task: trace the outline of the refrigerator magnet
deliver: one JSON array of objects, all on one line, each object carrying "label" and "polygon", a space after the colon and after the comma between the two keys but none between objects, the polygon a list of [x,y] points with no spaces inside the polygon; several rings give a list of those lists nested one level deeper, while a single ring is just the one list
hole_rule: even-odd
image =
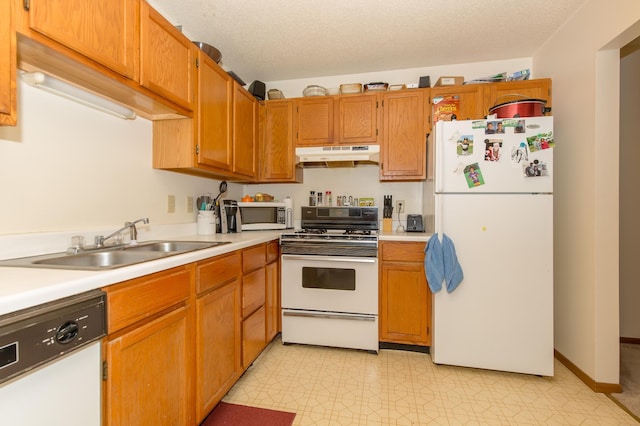
[{"label": "refrigerator magnet", "polygon": [[458,138],[456,151],[458,156],[464,156],[473,154],[473,135],[464,135]]},{"label": "refrigerator magnet", "polygon": [[504,133],[504,128],[502,122],[503,121],[488,121],[486,125],[485,132],[485,134],[489,134]]},{"label": "refrigerator magnet", "polygon": [[464,170],[464,175],[467,182],[469,188],[473,188],[484,184],[484,179],[478,163],[472,163],[474,164],[467,165]]},{"label": "refrigerator magnet", "polygon": [[535,159],[528,163],[523,163],[523,171],[525,177],[533,177],[548,176],[549,172],[546,163],[541,161],[537,159]]},{"label": "refrigerator magnet", "polygon": [[552,132],[547,132],[543,133],[540,133],[533,136],[527,137],[527,141],[530,152],[535,152],[541,150],[550,149],[554,147],[555,145]]},{"label": "refrigerator magnet", "polygon": [[501,150],[503,142],[499,139],[485,139],[485,158],[484,156],[485,161],[499,161],[501,157]]},{"label": "refrigerator magnet", "polygon": [[524,141],[519,143],[518,147],[513,146],[511,152],[511,160],[517,164],[528,161],[528,154],[527,145]]}]

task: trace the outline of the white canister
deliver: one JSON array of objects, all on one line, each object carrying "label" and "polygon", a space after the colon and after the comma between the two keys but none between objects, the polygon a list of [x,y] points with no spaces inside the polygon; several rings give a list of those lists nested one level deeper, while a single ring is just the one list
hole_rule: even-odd
[{"label": "white canister", "polygon": [[197,218],[197,233],[200,235],[210,235],[215,234],[216,228],[215,218],[213,210],[199,210]]}]

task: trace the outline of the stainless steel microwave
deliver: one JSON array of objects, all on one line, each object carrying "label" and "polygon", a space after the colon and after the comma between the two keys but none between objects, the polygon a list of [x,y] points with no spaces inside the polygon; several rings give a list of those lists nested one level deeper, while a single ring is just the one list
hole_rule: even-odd
[{"label": "stainless steel microwave", "polygon": [[287,228],[287,208],[284,202],[237,202],[240,211],[241,219],[241,227],[242,231],[253,230],[274,230]]}]

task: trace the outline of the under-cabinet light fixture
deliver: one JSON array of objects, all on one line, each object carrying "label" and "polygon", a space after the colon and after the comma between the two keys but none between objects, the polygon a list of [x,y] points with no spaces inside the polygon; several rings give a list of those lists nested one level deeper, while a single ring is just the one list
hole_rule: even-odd
[{"label": "under-cabinet light fixture", "polygon": [[41,72],[33,72],[29,73],[22,73],[21,77],[24,82],[30,85],[47,91],[79,103],[118,117],[124,119],[136,119],[136,113],[131,109],[84,90]]}]

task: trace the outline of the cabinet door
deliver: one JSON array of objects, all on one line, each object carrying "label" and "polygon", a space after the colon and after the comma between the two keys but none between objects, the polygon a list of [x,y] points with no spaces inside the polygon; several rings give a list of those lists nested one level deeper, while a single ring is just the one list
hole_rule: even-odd
[{"label": "cabinet door", "polygon": [[264,129],[261,167],[262,173],[260,179],[262,181],[294,182],[301,179],[296,172],[295,159],[294,134],[294,100],[284,100],[266,101],[264,124],[261,128]]},{"label": "cabinet door", "polygon": [[265,286],[265,268],[263,267],[248,274],[243,276],[242,293],[242,314],[243,318],[247,317],[252,313],[265,304],[266,291]]},{"label": "cabinet door", "polygon": [[133,80],[137,80],[139,59],[138,54],[138,42],[139,0],[31,0],[29,8],[29,24],[32,29],[101,64]]},{"label": "cabinet door", "polygon": [[242,332],[243,339],[242,350],[243,368],[247,369],[265,347],[266,346],[265,307],[263,306],[243,321]]},{"label": "cabinet door", "polygon": [[189,363],[192,357],[190,352],[191,342],[187,337],[187,308],[182,307],[105,343],[105,348],[108,376],[106,383],[106,425],[139,425],[148,424],[168,426],[194,424],[192,413],[192,396]]},{"label": "cabinet door", "polygon": [[238,174],[252,178],[256,178],[257,155],[257,110],[258,104],[256,99],[246,90],[234,80],[233,85],[233,130],[234,134],[233,139],[233,171]]},{"label": "cabinet door", "polygon": [[199,54],[199,80],[198,85],[199,89],[198,112],[198,163],[206,166],[210,166],[220,170],[231,172],[232,164],[232,101],[233,87],[232,78],[212,60],[203,54]]},{"label": "cabinet door", "polygon": [[197,299],[196,304],[197,315],[196,362],[196,419],[199,424],[233,385],[241,373],[241,292],[239,279],[233,281],[212,291]]},{"label": "cabinet door", "polygon": [[551,79],[537,79],[533,80],[494,83],[487,86],[485,98],[485,114],[488,114],[489,108],[502,103],[526,99],[538,99],[547,101],[546,107],[551,107]]},{"label": "cabinet door", "polygon": [[140,84],[157,94],[189,110],[193,110],[194,98],[194,82],[195,54],[198,48],[176,28],[143,0],[140,7],[140,55],[141,59],[140,74]]},{"label": "cabinet door", "polygon": [[431,293],[428,288],[424,270],[424,242],[388,242],[381,242],[380,295],[380,340],[386,342],[427,346],[431,345]]},{"label": "cabinet door", "polygon": [[14,14],[12,13],[13,1],[3,1],[0,5],[0,125],[15,125],[17,120],[16,97],[16,42]]},{"label": "cabinet door", "polygon": [[430,89],[430,109],[426,112],[429,115],[431,124],[433,125],[433,107],[435,103],[434,99],[445,96],[458,96],[459,103],[458,105],[457,120],[478,119],[482,119],[486,114],[483,107],[483,91],[484,85],[476,84],[478,85],[462,85],[447,87],[438,87]]},{"label": "cabinet door", "polygon": [[419,90],[411,91],[388,92],[383,95],[383,139],[381,147],[382,160],[380,166],[380,180],[415,180],[426,179],[426,134],[424,126],[424,92]]},{"label": "cabinet door", "polygon": [[334,97],[311,97],[296,99],[296,145],[301,146],[325,145],[334,143]]},{"label": "cabinet door", "polygon": [[266,299],[265,303],[266,311],[266,343],[270,342],[277,334],[280,330],[279,322],[280,316],[280,303],[279,280],[279,274],[278,261],[275,261],[266,265]]},{"label": "cabinet door", "polygon": [[339,113],[338,120],[337,141],[341,144],[378,144],[378,97],[376,93],[372,94],[360,95],[353,96],[349,95],[345,95],[338,97],[338,109]]}]

